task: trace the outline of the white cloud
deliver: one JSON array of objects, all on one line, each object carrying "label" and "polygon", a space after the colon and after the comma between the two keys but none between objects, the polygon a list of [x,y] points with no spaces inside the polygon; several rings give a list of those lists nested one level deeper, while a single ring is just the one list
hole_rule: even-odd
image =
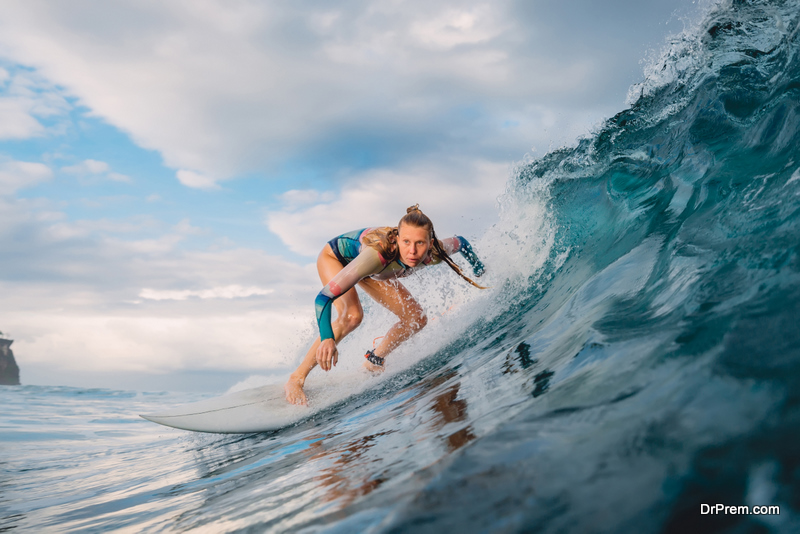
[{"label": "white cloud", "polygon": [[88,174],[99,174],[108,172],[110,168],[108,164],[104,162],[90,159],[88,159],[76,165],[62,167],[61,171],[71,174],[81,175]]},{"label": "white cloud", "polygon": [[405,213],[408,206],[419,203],[424,212],[430,216],[440,237],[457,234],[466,236],[484,229],[497,217],[497,199],[504,189],[510,170],[508,166],[484,161],[456,162],[446,165],[430,163],[402,170],[376,169],[355,176],[343,186],[335,199],[322,200],[318,203],[300,208],[293,203],[281,210],[269,212],[266,220],[268,228],[274,233],[294,252],[314,257],[328,240],[344,232],[366,226],[395,225]]},{"label": "white cloud", "polygon": [[[49,130],[37,119],[54,117],[66,114],[70,107],[58,89],[35,73],[23,71],[12,74],[4,69],[0,69],[0,85],[9,82],[5,87],[0,87],[0,140],[13,139],[27,139],[44,135]],[[58,131],[57,126],[51,126],[49,131]]]},{"label": "white cloud", "polygon": [[27,99],[15,98],[0,98],[0,139],[24,139],[40,135],[44,132],[44,127],[30,114],[34,104]]},{"label": "white cloud", "polygon": [[109,164],[105,162],[91,159],[87,159],[77,164],[62,167],[61,171],[67,174],[73,175],[79,177],[79,182],[83,185],[95,184],[101,181],[106,180],[123,183],[133,183],[133,181],[129,176],[116,172],[112,172]]},{"label": "white cloud", "polygon": [[[313,266],[299,265],[257,250],[227,247],[216,250],[183,250],[177,246],[184,234],[200,235],[202,231],[185,220],[170,228],[160,226],[162,233],[150,239],[124,238],[110,234],[128,235],[138,229],[152,233],[158,221],[134,219],[126,226],[120,221],[68,221],[45,201],[8,200],[0,197],[0,248],[4,254],[0,267],[0,325],[14,337],[17,358],[25,374],[26,365],[58,370],[63,385],[84,373],[137,371],[155,373],[184,369],[254,370],[283,369],[292,363],[300,346],[313,333],[313,299],[319,284]],[[36,376],[28,374],[26,381],[35,383]]]},{"label": "white cloud", "polygon": [[239,285],[231,285],[227,286],[201,290],[156,290],[145,288],[139,294],[140,298],[151,300],[186,300],[190,298],[209,299],[228,299],[245,298],[255,296],[265,296],[274,292],[274,289],[267,289],[256,287],[243,287]]},{"label": "white cloud", "polygon": [[437,15],[413,22],[410,27],[410,35],[418,39],[423,45],[436,48],[449,49],[459,45],[481,43],[498,36],[505,30],[511,29],[511,23],[498,24],[494,19],[498,13],[488,3],[469,10],[447,8]]},{"label": "white cloud", "polygon": [[[164,3],[120,0],[99,10],[96,5],[11,0],[4,2],[0,19],[0,53],[35,70],[75,97],[94,114],[128,133],[140,146],[159,151],[184,186],[214,190],[219,181],[244,173],[272,174],[289,162],[333,169],[332,180],[341,169],[358,165],[363,155],[382,166],[387,161],[408,162],[442,152],[499,161],[519,159],[531,144],[545,145],[558,135],[553,129],[545,133],[531,102],[543,107],[571,109],[580,106],[593,115],[621,103],[630,80],[630,63],[620,67],[622,55],[635,65],[645,51],[618,39],[620,27],[632,32],[631,42],[648,30],[630,19],[626,5],[612,5],[602,11],[603,20],[581,20],[572,31],[553,31],[553,21],[581,16],[579,7],[560,12],[540,3],[411,0],[401,3],[362,0],[338,6],[246,1],[231,3],[220,0],[180,0]],[[37,133],[36,123],[18,106],[5,135],[29,136]],[[515,130],[502,127],[510,119],[527,126]],[[58,111],[59,89],[51,107]],[[587,123],[567,124],[572,130]],[[590,31],[583,40],[574,37]]]},{"label": "white cloud", "polygon": [[125,183],[132,183],[132,179],[128,176],[120,173],[113,172],[108,173],[108,178],[113,181]]},{"label": "white cloud", "polygon": [[214,179],[208,177],[196,172],[182,169],[176,172],[176,176],[180,183],[188,187],[200,189],[219,189],[219,186]]},{"label": "white cloud", "polygon": [[279,197],[286,207],[291,208],[323,202],[328,202],[334,200],[335,194],[329,190],[323,192],[311,189],[297,190],[293,189],[282,193]]},{"label": "white cloud", "polygon": [[304,340],[310,333],[308,317],[272,310],[219,314],[205,308],[186,313],[160,314],[124,313],[99,314],[80,311],[45,310],[34,313],[21,313],[12,317],[1,316],[8,331],[15,339],[15,353],[26,383],[36,383],[36,377],[26,372],[28,367],[46,365],[51,371],[58,370],[63,386],[79,380],[85,373],[102,372],[139,372],[153,375],[177,370],[262,371],[288,368],[295,359],[298,340]]},{"label": "white cloud", "polygon": [[15,161],[0,162],[0,195],[6,195],[11,194],[22,188],[29,187],[34,185],[51,179],[53,175],[52,170],[46,165],[39,163]]},{"label": "white cloud", "polygon": [[183,235],[199,235],[208,234],[207,230],[197,226],[193,226],[188,218],[180,220],[178,224],[173,227],[173,230],[177,233]]}]

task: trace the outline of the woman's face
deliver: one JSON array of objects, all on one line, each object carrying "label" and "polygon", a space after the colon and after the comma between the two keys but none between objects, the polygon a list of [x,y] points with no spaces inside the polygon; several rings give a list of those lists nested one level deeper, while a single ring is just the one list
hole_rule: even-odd
[{"label": "woman's face", "polygon": [[398,240],[399,253],[402,262],[409,267],[414,267],[420,264],[426,256],[431,245],[431,238],[428,230],[423,227],[418,227],[405,224],[399,227]]}]

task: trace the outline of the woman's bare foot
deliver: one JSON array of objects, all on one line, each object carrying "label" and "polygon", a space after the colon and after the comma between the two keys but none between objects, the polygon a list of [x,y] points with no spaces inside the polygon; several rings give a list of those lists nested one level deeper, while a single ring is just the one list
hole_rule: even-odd
[{"label": "woman's bare foot", "polygon": [[385,368],[382,366],[380,366],[373,364],[369,361],[365,361],[363,365],[364,369],[373,374],[379,374],[383,372],[384,372]]},{"label": "woman's bare foot", "polygon": [[303,405],[307,405],[307,398],[303,390],[304,380],[297,378],[292,375],[287,382],[284,387],[286,399],[290,404]]}]

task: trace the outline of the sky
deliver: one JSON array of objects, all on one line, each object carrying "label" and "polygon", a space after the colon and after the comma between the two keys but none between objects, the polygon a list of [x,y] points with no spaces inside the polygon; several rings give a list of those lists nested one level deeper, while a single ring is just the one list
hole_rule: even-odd
[{"label": "sky", "polygon": [[629,87],[642,80],[645,62],[697,15],[698,6],[690,0],[610,0],[383,1],[299,2],[207,0],[114,0],[74,1],[6,0],[0,4],[0,331],[11,337],[24,384],[152,390],[224,390],[248,376],[287,374],[315,334],[313,299],[320,288],[314,260],[327,239],[364,226],[395,224],[408,206],[418,202],[436,225],[437,233],[477,239],[498,219],[498,201],[517,163],[588,136],[600,122],[625,108]]}]

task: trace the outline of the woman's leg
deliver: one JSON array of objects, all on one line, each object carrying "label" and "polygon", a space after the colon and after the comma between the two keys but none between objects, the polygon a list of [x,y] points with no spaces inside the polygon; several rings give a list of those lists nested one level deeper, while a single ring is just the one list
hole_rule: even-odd
[{"label": "woman's leg", "polygon": [[[331,324],[335,341],[338,342],[360,325],[363,318],[363,309],[354,287],[333,301],[337,311],[337,317]],[[299,366],[289,379],[285,387],[287,401],[294,404],[307,404],[307,399],[303,391],[304,382],[311,370],[317,365],[316,356],[317,349],[321,339],[317,337]],[[330,280],[343,269],[343,267],[327,244],[318,256],[317,263],[318,272],[323,285],[327,285]]]},{"label": "woman's leg", "polygon": [[[406,288],[398,280],[380,281],[368,278],[359,282],[359,286],[371,297],[396,315],[401,320],[392,326],[374,352],[376,356],[383,358],[403,342],[421,330],[427,323],[427,319],[423,309]],[[371,365],[364,365],[372,370],[376,368]]]}]

